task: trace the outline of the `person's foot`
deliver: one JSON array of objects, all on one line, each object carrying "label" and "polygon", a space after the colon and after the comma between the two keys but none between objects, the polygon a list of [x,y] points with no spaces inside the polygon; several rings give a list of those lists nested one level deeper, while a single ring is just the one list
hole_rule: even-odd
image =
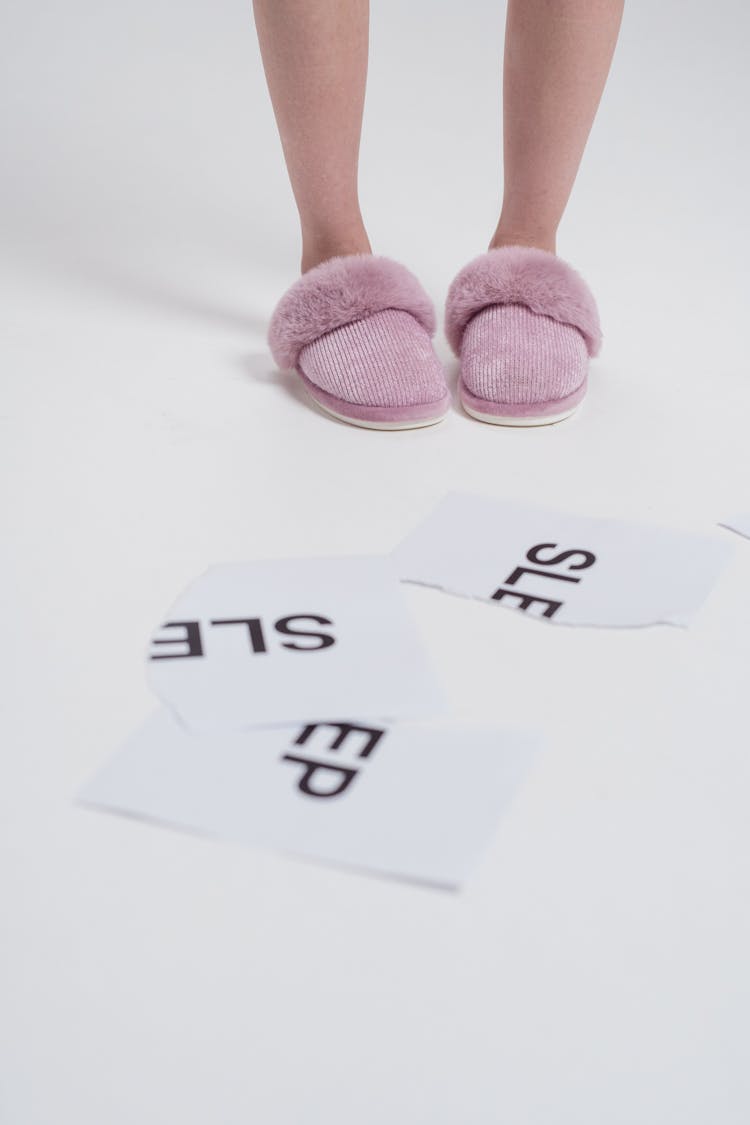
[{"label": "person's foot", "polygon": [[345,422],[373,429],[404,429],[431,425],[443,419],[451,403],[443,366],[431,343],[437,326],[433,301],[414,274],[398,261],[363,250],[345,254],[333,254],[305,272],[280,299],[272,315],[268,336],[269,347],[280,369],[295,369],[315,403],[325,412]]},{"label": "person's foot", "polygon": [[493,303],[483,308],[472,317],[464,332],[461,350],[460,399],[466,412],[481,421],[510,425],[533,425],[559,421],[573,412],[585,395],[588,366],[588,356],[584,336],[575,326],[533,311],[523,303]]},{"label": "person's foot", "polygon": [[466,412],[477,419],[498,425],[540,425],[562,420],[575,410],[586,394],[589,357],[599,354],[601,334],[596,303],[585,279],[551,250],[514,243],[492,248],[468,262],[451,282],[445,306],[445,333],[451,348],[460,361],[458,395]]}]

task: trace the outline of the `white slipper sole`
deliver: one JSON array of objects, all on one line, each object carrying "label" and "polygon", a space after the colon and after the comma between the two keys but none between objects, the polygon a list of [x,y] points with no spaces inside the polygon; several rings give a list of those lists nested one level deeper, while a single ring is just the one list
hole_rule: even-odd
[{"label": "white slipper sole", "polygon": [[577,404],[571,408],[560,413],[543,416],[506,416],[487,413],[474,409],[462,401],[462,406],[466,413],[474,418],[487,423],[498,425],[518,427],[530,427],[548,425],[564,420],[576,412],[581,404]]},{"label": "white slipper sole", "polygon": [[447,415],[448,411],[434,417],[425,419],[404,421],[384,421],[380,422],[357,419],[337,412],[325,405],[308,392],[310,398],[322,412],[341,421],[357,427],[378,430],[405,430],[429,427],[442,421]]}]

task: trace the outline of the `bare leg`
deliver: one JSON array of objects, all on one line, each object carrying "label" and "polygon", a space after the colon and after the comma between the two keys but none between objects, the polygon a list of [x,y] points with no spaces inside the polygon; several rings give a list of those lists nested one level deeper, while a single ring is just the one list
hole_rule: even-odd
[{"label": "bare leg", "polygon": [[556,253],[556,233],[573,185],[610,68],[622,16],[625,0],[508,0],[503,75],[504,194],[500,219],[488,249],[511,244],[536,246]]},{"label": "bare leg", "polygon": [[369,51],[369,0],[253,0],[254,16],[264,68],[287,168],[300,217],[302,237],[302,272],[337,254],[372,252],[360,210],[358,195],[358,164]]}]

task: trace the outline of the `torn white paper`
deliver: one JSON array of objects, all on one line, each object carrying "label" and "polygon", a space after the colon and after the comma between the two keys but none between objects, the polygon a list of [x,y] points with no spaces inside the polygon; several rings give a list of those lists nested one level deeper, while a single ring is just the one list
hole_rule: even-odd
[{"label": "torn white paper", "polygon": [[383,725],[360,720],[207,735],[186,731],[165,708],[158,709],[77,796],[83,802],[239,842],[283,850],[339,864],[450,887],[459,886],[491,837],[499,818],[542,745],[537,735],[487,726],[456,723]]},{"label": "torn white paper", "polygon": [[421,644],[391,560],[385,555],[244,562],[214,566],[192,583],[175,602],[151,640],[147,663],[147,679],[154,692],[189,727],[206,730],[231,730],[240,727],[325,718],[332,714],[353,713],[366,717],[423,718],[446,712],[445,699]]},{"label": "torn white paper", "polygon": [[546,621],[578,625],[635,626],[663,623],[686,626],[709,593],[735,547],[722,538],[620,520],[591,518],[477,495],[452,493],[445,497],[429,517],[404,539],[392,554],[402,580],[436,586],[453,593],[484,599]]},{"label": "torn white paper", "polygon": [[720,525],[738,533],[743,536],[750,539],[750,512],[733,515],[728,519],[721,521]]}]

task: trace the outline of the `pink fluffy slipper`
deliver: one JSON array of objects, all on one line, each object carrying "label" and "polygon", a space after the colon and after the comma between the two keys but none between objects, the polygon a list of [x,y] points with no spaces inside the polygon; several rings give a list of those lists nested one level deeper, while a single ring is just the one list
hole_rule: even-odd
[{"label": "pink fluffy slipper", "polygon": [[572,414],[586,394],[589,358],[599,354],[602,338],[596,303],[585,281],[570,265],[550,251],[521,245],[495,248],[475,257],[460,270],[449,287],[445,310],[445,335],[454,353],[460,360],[459,396],[465,411],[477,419],[496,424],[521,426],[554,423]]},{"label": "pink fluffy slipper", "polygon": [[363,253],[332,257],[302,274],[280,299],[272,315],[267,338],[273,358],[281,370],[294,369],[317,405],[330,415],[352,424],[377,429],[403,429],[434,424],[443,418],[451,403],[443,366],[431,343],[437,326],[434,305],[415,275],[399,262],[384,256]]}]

